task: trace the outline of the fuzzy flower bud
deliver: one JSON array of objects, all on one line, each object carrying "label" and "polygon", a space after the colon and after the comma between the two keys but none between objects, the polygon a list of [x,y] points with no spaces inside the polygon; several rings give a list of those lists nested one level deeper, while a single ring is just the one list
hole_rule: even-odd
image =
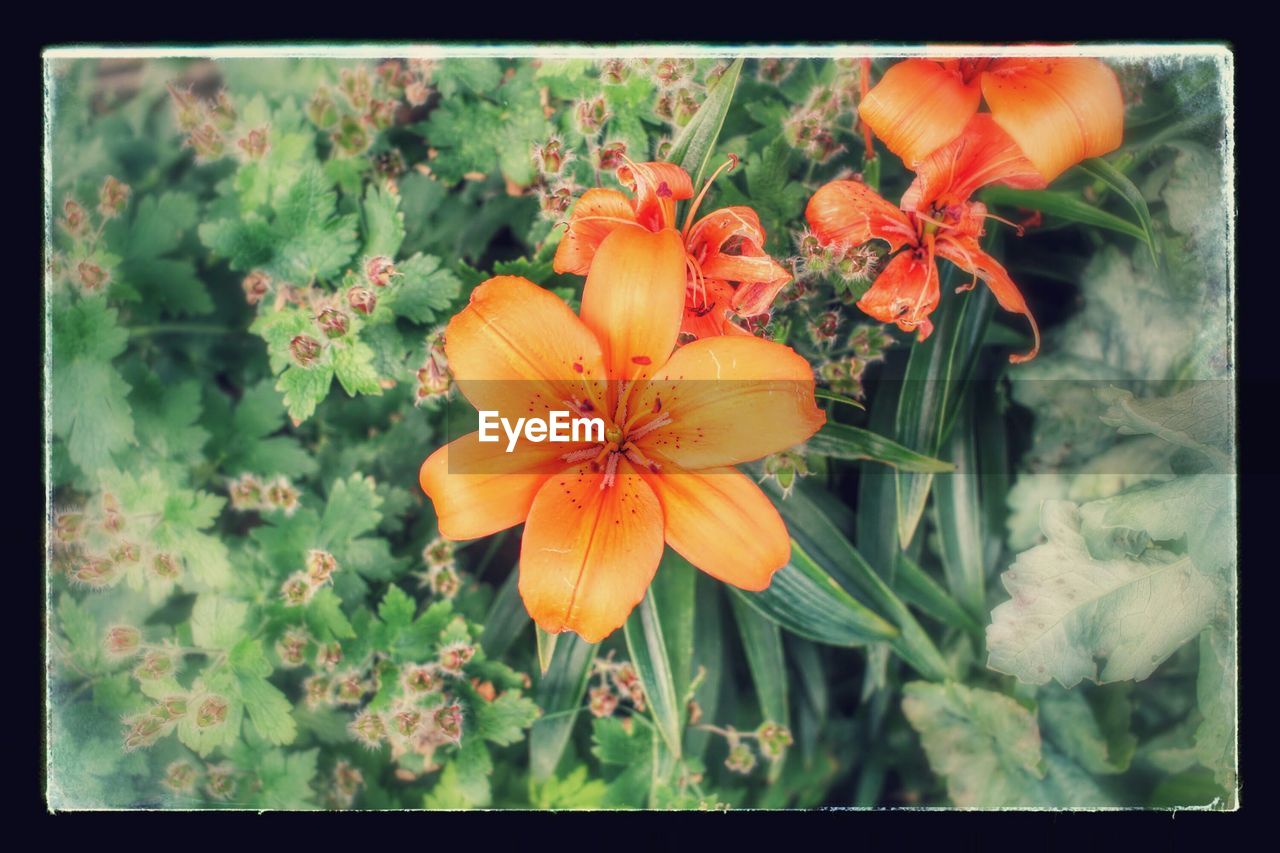
[{"label": "fuzzy flower bud", "polygon": [[622,157],[626,154],[627,146],[624,141],[616,140],[604,143],[596,152],[597,166],[601,171],[613,171],[623,164]]},{"label": "fuzzy flower bud", "polygon": [[771,761],[775,761],[781,758],[787,748],[794,742],[790,730],[779,724],[767,721],[760,726],[756,732],[757,739],[762,755]]},{"label": "fuzzy flower bud", "polygon": [[347,729],[354,739],[371,749],[376,749],[387,736],[387,725],[381,716],[375,712],[366,709],[356,714]]},{"label": "fuzzy flower bud", "polygon": [[430,92],[429,87],[420,81],[415,80],[406,85],[404,94],[406,101],[412,106],[421,106],[425,104],[429,98]]},{"label": "fuzzy flower bud", "polygon": [[607,84],[618,85],[623,83],[630,77],[631,71],[630,61],[623,59],[612,59],[604,62],[601,68],[601,77]]},{"label": "fuzzy flower bud", "polygon": [[607,685],[601,685],[591,689],[589,697],[589,710],[597,718],[609,717],[613,715],[619,703],[619,699],[616,693]]},{"label": "fuzzy flower bud", "polygon": [[328,677],[318,674],[307,677],[303,682],[304,701],[308,707],[315,708],[330,704],[330,700],[332,683]]},{"label": "fuzzy flower bud", "polygon": [[296,572],[287,579],[281,586],[281,596],[286,606],[291,607],[302,606],[310,601],[316,590],[304,572]]},{"label": "fuzzy flower bud", "polygon": [[181,565],[177,558],[171,554],[162,552],[154,555],[148,567],[151,576],[162,581],[173,581],[179,578],[181,574]]},{"label": "fuzzy flower bud", "polygon": [[124,208],[131,191],[130,187],[112,176],[107,176],[99,191],[99,204],[98,209],[103,218],[110,219],[118,215]]},{"label": "fuzzy flower bud", "polygon": [[594,136],[612,115],[608,108],[607,103],[602,94],[594,97],[581,100],[576,104],[575,114],[578,130],[585,136]]},{"label": "fuzzy flower bud", "polygon": [[226,132],[232,130],[235,126],[238,115],[228,93],[224,90],[219,92],[208,108],[208,115],[215,126],[221,131]]},{"label": "fuzzy flower bud", "polygon": [[474,656],[475,647],[463,642],[455,642],[444,646],[439,651],[437,661],[442,669],[447,673],[454,674],[461,672],[464,667]]},{"label": "fuzzy flower bud", "polygon": [[372,313],[376,307],[377,298],[374,292],[368,288],[356,286],[349,289],[347,293],[347,300],[350,307],[356,312],[366,316]]},{"label": "fuzzy flower bud", "polygon": [[171,676],[175,671],[174,659],[171,653],[158,650],[146,652],[142,660],[132,673],[140,681],[148,681],[157,680]]},{"label": "fuzzy flower bud", "polygon": [[348,329],[348,321],[347,316],[337,309],[330,307],[321,310],[316,316],[316,321],[326,336],[332,339],[344,336]]},{"label": "fuzzy flower bud", "polygon": [[225,151],[225,141],[222,136],[212,124],[202,124],[190,131],[187,143],[194,151],[198,162],[209,162],[221,158]]},{"label": "fuzzy flower bud", "polygon": [[61,225],[70,235],[77,236],[83,233],[87,220],[87,212],[75,199],[67,199],[64,203]]},{"label": "fuzzy flower bud", "polygon": [[205,789],[206,794],[213,799],[222,801],[229,800],[236,795],[237,785],[234,776],[235,771],[232,764],[225,762],[215,766],[209,766],[205,769],[207,775]]},{"label": "fuzzy flower bud", "polygon": [[331,128],[338,122],[339,116],[338,109],[326,87],[320,87],[308,103],[306,110],[307,115],[311,122],[318,128],[324,130]]},{"label": "fuzzy flower bud", "polygon": [[170,791],[179,794],[189,794],[194,792],[198,777],[198,769],[186,761],[179,760],[171,763],[166,769],[162,782]]},{"label": "fuzzy flower bud", "polygon": [[228,702],[222,696],[212,695],[206,697],[197,704],[194,720],[197,727],[202,728],[210,728],[218,726],[225,722],[229,708]]},{"label": "fuzzy flower bud", "polygon": [[249,130],[242,138],[237,141],[237,145],[250,161],[260,160],[266,155],[270,148],[268,129],[264,127]]},{"label": "fuzzy flower bud", "polygon": [[292,668],[300,666],[306,662],[306,651],[311,639],[311,634],[304,628],[295,627],[287,629],[275,645],[277,656],[285,667]]},{"label": "fuzzy flower bud", "polygon": [[347,156],[355,156],[367,149],[371,141],[371,137],[360,120],[353,116],[345,115],[339,120],[337,128],[331,135],[334,143],[341,153]]},{"label": "fuzzy flower bud", "polygon": [[459,743],[461,739],[463,730],[463,719],[461,707],[457,704],[450,704],[436,709],[433,716],[437,733],[447,742]]},{"label": "fuzzy flower bud", "polygon": [[248,305],[255,305],[262,301],[270,291],[272,282],[270,276],[260,270],[255,270],[243,279],[242,286]]},{"label": "fuzzy flower bud", "polygon": [[337,560],[331,553],[317,549],[313,549],[308,552],[306,559],[306,570],[309,581],[314,585],[319,586],[325,584],[331,579],[333,572],[339,568]]},{"label": "fuzzy flower bud", "polygon": [[296,364],[304,368],[312,366],[318,359],[322,350],[322,345],[318,340],[306,335],[296,335],[290,342],[290,353]]},{"label": "fuzzy flower bud", "polygon": [[109,656],[119,658],[130,657],[138,653],[141,643],[141,633],[136,627],[125,625],[116,625],[108,629],[104,642],[104,648]]},{"label": "fuzzy flower bud", "polygon": [[330,643],[322,645],[317,649],[316,660],[316,666],[331,670],[335,668],[341,663],[343,656],[341,645],[339,642],[335,641]]},{"label": "fuzzy flower bud", "polygon": [[391,259],[384,256],[376,256],[367,260],[365,267],[365,273],[367,281],[374,286],[380,288],[387,286],[393,278],[399,275]]},{"label": "fuzzy flower bud", "polygon": [[441,685],[441,680],[432,664],[416,666],[410,666],[406,668],[401,677],[403,687],[408,694],[421,695],[433,692],[439,689]]},{"label": "fuzzy flower bud", "polygon": [[754,753],[746,743],[739,742],[731,747],[725,762],[725,765],[730,771],[744,775],[749,774],[754,768],[756,764],[756,758]]},{"label": "fuzzy flower bud", "polygon": [[298,490],[294,488],[286,477],[277,477],[267,488],[266,493],[267,505],[274,509],[283,510],[285,515],[292,515],[298,508]]},{"label": "fuzzy flower bud", "polygon": [[80,262],[77,266],[77,273],[80,286],[87,292],[94,292],[100,290],[109,280],[109,274],[99,265],[86,260]]}]

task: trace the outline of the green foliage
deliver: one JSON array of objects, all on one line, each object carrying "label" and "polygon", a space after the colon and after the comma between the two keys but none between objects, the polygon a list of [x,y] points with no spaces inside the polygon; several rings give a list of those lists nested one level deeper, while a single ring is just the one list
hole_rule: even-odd
[{"label": "green foliage", "polygon": [[[1234,807],[1237,788],[1236,487],[1232,303],[1219,64],[1204,60],[1123,68],[1134,99],[1122,150],[1074,168],[1044,191],[989,187],[982,198],[1003,217],[1045,216],[1022,240],[990,240],[1046,331],[1038,359],[1009,367],[1006,350],[1029,344],[985,290],[957,294],[949,272],[928,341],[871,322],[855,305],[886,260],[878,243],[841,254],[814,244],[803,211],[818,186],[852,174],[896,200],[913,176],[882,147],[868,160],[856,123],[861,64],[844,60],[449,58],[438,60],[245,59],[144,61],[126,92],[93,60],[51,58],[49,266],[46,283],[49,476],[47,798],[52,808],[430,809],[775,808],[830,806]],[[623,628],[599,644],[532,629],[519,592],[519,530],[468,543],[446,542],[415,478],[426,456],[470,426],[450,377],[444,329],[478,284],[495,275],[521,275],[579,307],[583,278],[553,269],[562,222],[587,187],[617,187],[618,156],[679,162],[700,184],[732,155],[740,162],[709,187],[700,212],[749,205],[766,231],[765,250],[794,275],[767,316],[741,319],[748,332],[784,343],[813,365],[827,425],[806,444],[747,467],[787,523],[793,552],[763,592],[727,588],[668,549],[649,591]]]}]

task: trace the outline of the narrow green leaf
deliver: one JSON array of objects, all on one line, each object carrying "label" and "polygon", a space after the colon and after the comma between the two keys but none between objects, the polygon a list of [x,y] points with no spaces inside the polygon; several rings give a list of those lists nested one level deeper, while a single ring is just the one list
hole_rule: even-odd
[{"label": "narrow green leaf", "polygon": [[[731,597],[732,605],[764,720],[790,727],[787,671],[785,666],[781,636],[778,626],[760,615],[739,597]],[[775,760],[769,768],[770,781],[776,780],[782,768],[782,760]]]},{"label": "narrow green leaf", "polygon": [[867,407],[861,402],[853,398],[823,389],[816,389],[813,394],[816,398],[829,400],[851,406],[863,410]]},{"label": "narrow green leaf", "polygon": [[629,655],[643,686],[652,716],[663,740],[674,757],[679,759],[681,740],[681,711],[673,680],[672,668],[653,591],[649,590],[625,623],[624,632]]},{"label": "narrow green leaf", "polygon": [[667,159],[683,168],[689,173],[695,189],[703,179],[733,98],[744,61],[741,57],[732,63],[708,94],[706,99],[675,140]]},{"label": "narrow green leaf", "polygon": [[[912,345],[896,416],[895,436],[903,445],[925,454],[937,456],[945,438],[946,427],[966,386],[986,326],[992,313],[994,302],[988,289],[984,288],[968,294],[951,294],[939,312],[938,326],[928,340]],[[896,475],[899,543],[904,550],[912,540],[924,510],[934,474],[898,471]],[[944,275],[943,290],[948,292],[950,275]]]},{"label": "narrow green leaf", "polygon": [[914,560],[904,554],[899,554],[896,590],[903,599],[947,625],[980,637],[983,632],[983,625],[969,614]]},{"label": "narrow green leaf", "polygon": [[859,646],[871,642],[890,639],[898,635],[897,629],[853,597],[809,556],[800,545],[793,540],[791,562],[775,574],[768,588],[757,593],[732,589],[733,596],[740,598],[763,616],[794,634],[824,644],[840,646]]},{"label": "narrow green leaf", "polygon": [[[535,701],[544,714],[534,722],[530,731],[530,769],[533,779],[543,781],[552,777],[567,745],[585,695],[592,665],[598,650],[598,645],[585,642],[575,634],[567,634],[555,644],[555,654],[551,654],[536,687]],[[538,628],[539,638],[544,633]]]},{"label": "narrow green leaf", "polygon": [[950,668],[927,633],[902,601],[872,568],[818,505],[799,487],[784,501],[776,484],[769,482],[765,487],[788,526],[791,535],[820,566],[852,593],[860,594],[877,612],[898,628],[900,635],[889,641],[890,646],[906,663],[930,680],[942,680],[950,677]]},{"label": "narrow green leaf", "polygon": [[683,716],[683,700],[687,694],[692,676],[692,661],[695,624],[695,582],[698,572],[689,562],[672,550],[668,549],[651,585],[651,590],[660,615],[663,634],[672,669],[672,678],[676,696]]},{"label": "narrow green leaf", "polygon": [[1158,246],[1150,212],[1146,201],[1141,192],[1126,175],[1109,162],[1100,158],[1091,158],[1080,163],[1076,168],[1093,178],[1101,181],[1123,198],[1134,211],[1144,234],[1143,238],[1150,250],[1153,261],[1159,264]]},{"label": "narrow green leaf", "polygon": [[488,657],[496,659],[502,657],[529,623],[530,619],[518,592],[518,571],[512,571],[497,593],[485,619],[483,631],[480,641]]},{"label": "narrow green leaf", "polygon": [[933,487],[934,525],[938,533],[945,577],[952,596],[974,618],[985,616],[985,554],[977,454],[974,430],[974,406],[967,402],[962,407],[958,422],[947,442],[946,455],[956,464],[955,472],[936,475]]},{"label": "narrow green leaf", "polygon": [[829,422],[806,443],[805,450],[835,459],[876,461],[900,470],[933,473],[947,472],[955,469],[953,464],[914,451],[869,430],[843,424]]},{"label": "narrow green leaf", "polygon": [[549,634],[539,626],[535,626],[536,634],[537,655],[541,674],[546,674],[553,658],[554,653],[560,634]]},{"label": "narrow green leaf", "polygon": [[983,202],[990,206],[1007,206],[1036,211],[1072,222],[1103,228],[1125,234],[1146,242],[1147,234],[1141,227],[1092,205],[1073,193],[1059,190],[1027,190],[993,185],[982,192]]},{"label": "narrow green leaf", "polygon": [[[701,572],[697,572],[695,578],[697,615],[695,620],[693,653],[694,679],[699,681],[693,697],[701,709],[703,720],[717,720],[726,666],[726,652],[722,632],[722,583]],[[701,758],[710,739],[710,733],[695,726],[687,729],[685,737],[685,753],[687,757]]]}]

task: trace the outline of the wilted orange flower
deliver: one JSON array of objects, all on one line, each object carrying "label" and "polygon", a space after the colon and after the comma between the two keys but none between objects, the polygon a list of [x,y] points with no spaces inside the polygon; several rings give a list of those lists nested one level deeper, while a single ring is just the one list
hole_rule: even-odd
[{"label": "wilted orange flower", "polygon": [[978,245],[985,219],[991,218],[983,204],[968,199],[977,188],[994,182],[1022,188],[1037,188],[1046,185],[1039,172],[987,113],[973,116],[959,137],[918,162],[916,179],[904,195],[899,209],[861,182],[836,180],[819,189],[807,205],[806,218],[821,242],[858,245],[875,238],[888,242],[892,257],[857,306],[881,322],[895,322],[904,332],[919,328],[919,340],[925,340],[934,328],[929,316],[937,306],[941,296],[936,257],[945,258],[975,278],[957,290],[970,290],[980,277],[990,287],[1002,309],[1024,315],[1031,324],[1035,342],[1030,353],[1009,357],[1014,363],[1033,359],[1039,348],[1039,329],[1021,294],[1004,268]]},{"label": "wilted orange flower", "polygon": [[1009,57],[941,60],[909,59],[893,65],[861,101],[859,115],[889,149],[913,169],[928,155],[959,136],[984,99],[996,124],[1011,136],[1016,145],[1047,183],[1084,158],[1100,156],[1117,148],[1122,142],[1124,110],[1120,86],[1113,70],[1097,59],[1078,57],[1048,58]]},{"label": "wilted orange flower", "polygon": [[[532,618],[549,633],[570,630],[595,643],[619,627],[646,592],[667,544],[709,575],[744,589],[761,590],[790,557],[789,536],[780,516],[756,484],[733,467],[807,440],[826,420],[814,402],[811,365],[786,346],[747,335],[703,338],[674,350],[684,313],[686,249],[678,231],[624,224],[595,242],[579,318],[554,294],[518,277],[495,277],[473,290],[469,304],[446,328],[446,353],[460,391],[478,409],[546,419],[550,411],[569,410],[605,420],[604,443],[520,443],[508,454],[504,444],[482,443],[476,431],[433,452],[420,469],[420,484],[435,506],[441,535],[449,539],[475,539],[525,522],[519,568],[519,591]],[[659,208],[669,197],[655,196]]]},{"label": "wilted orange flower", "polygon": [[[685,308],[681,331],[694,337],[745,333],[729,316],[753,317],[767,314],[775,296],[793,276],[764,252],[765,232],[755,212],[748,206],[732,206],[715,211],[694,222],[695,216],[711,184],[721,172],[737,164],[732,157],[706,181],[688,213],[679,232],[686,254],[683,269],[676,274],[686,285]],[[618,178],[630,187],[635,197],[630,199],[617,190],[596,188],[584,192],[571,213],[567,229],[554,258],[555,272],[587,275],[601,241],[621,225],[637,224],[653,232],[676,228],[676,202],[694,198],[690,175],[677,165],[660,162],[635,163],[620,155],[625,164],[617,169]]]}]

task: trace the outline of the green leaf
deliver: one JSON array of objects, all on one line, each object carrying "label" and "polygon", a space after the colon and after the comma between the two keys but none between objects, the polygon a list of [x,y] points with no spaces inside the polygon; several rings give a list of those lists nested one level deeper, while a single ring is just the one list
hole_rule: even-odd
[{"label": "green leaf", "polygon": [[914,560],[901,552],[898,556],[898,567],[895,590],[908,602],[947,625],[970,634],[979,635],[983,634],[983,626],[972,616]]},{"label": "green leaf", "polygon": [[291,743],[295,739],[297,730],[296,725],[291,715],[292,705],[281,691],[263,677],[241,679],[239,684],[241,697],[252,724],[268,743],[279,745]]},{"label": "green leaf", "polygon": [[504,656],[515,640],[531,621],[518,592],[518,571],[512,571],[499,589],[484,620],[484,627],[480,642],[489,657],[496,658]]},{"label": "green leaf", "polygon": [[1043,777],[1040,731],[1032,713],[1007,696],[950,682],[943,684],[912,682],[903,687],[902,711],[919,735],[932,769],[946,779],[948,795],[961,808],[1030,805],[1028,793]]},{"label": "green leaf", "polygon": [[961,405],[958,421],[947,442],[946,454],[955,464],[954,472],[937,474],[932,487],[933,495],[934,525],[938,533],[943,567],[947,585],[953,597],[970,615],[982,619],[986,613],[985,580],[987,572],[984,560],[987,550],[985,545],[975,429],[976,410],[970,399]]},{"label": "green leaf", "polygon": [[823,510],[808,497],[804,488],[797,488],[788,499],[782,499],[777,485],[769,481],[765,487],[788,526],[793,538],[816,563],[851,592],[858,594],[879,614],[899,630],[899,636],[888,642],[896,653],[925,678],[940,680],[950,676],[950,668],[927,633],[901,601],[832,522]]},{"label": "green leaf", "polygon": [[327,397],[334,374],[333,364],[318,364],[309,369],[293,366],[288,367],[281,375],[275,386],[276,390],[283,393],[288,414],[295,425],[301,424],[313,414],[317,405]]},{"label": "green leaf", "polygon": [[[946,436],[947,427],[966,388],[982,335],[992,313],[994,300],[986,288],[967,294],[951,294],[942,307],[935,332],[925,341],[912,345],[898,403],[895,430],[896,438],[905,446],[929,455],[938,455]],[[905,551],[912,539],[924,511],[934,474],[897,471],[896,476],[899,545]],[[947,292],[950,275],[944,275],[943,290]]]},{"label": "green leaf", "polygon": [[401,589],[392,583],[388,588],[378,608],[378,616],[389,629],[396,631],[406,628],[413,622],[416,611],[416,606],[413,600]]},{"label": "green leaf", "polygon": [[68,305],[57,307],[52,313],[52,367],[53,385],[51,391],[52,423],[54,434],[65,442],[71,461],[86,474],[95,474],[99,469],[111,465],[111,455],[122,450],[135,441],[133,417],[126,398],[130,389],[110,362],[126,348],[128,335],[117,323],[117,311],[106,306],[105,298],[82,298]]},{"label": "green leaf", "polygon": [[382,391],[377,370],[373,367],[374,352],[367,344],[354,339],[348,346],[336,349],[333,364],[334,373],[345,391],[351,398],[358,394],[381,395]]},{"label": "green leaf", "polygon": [[793,539],[791,560],[784,568],[775,573],[768,588],[758,593],[744,592],[733,588],[732,594],[746,603],[763,616],[794,634],[825,644],[840,646],[856,646],[896,637],[899,633],[897,629],[853,597],[812,559]]},{"label": "green leaf", "polygon": [[866,460],[879,462],[899,470],[932,473],[948,472],[954,469],[954,464],[918,453],[871,431],[843,424],[829,422],[804,445],[806,451],[836,459],[851,460]]},{"label": "green leaf", "polygon": [[676,697],[681,701],[681,713],[683,717],[683,698],[687,695],[692,676],[693,643],[695,626],[695,585],[697,569],[673,550],[667,550],[650,587],[660,616],[663,636],[672,669],[672,679]]},{"label": "green leaf", "polygon": [[530,734],[530,774],[536,780],[544,780],[552,777],[567,745],[585,695],[592,665],[596,657],[598,646],[584,641],[575,634],[566,634],[556,645],[555,653],[538,681],[535,697],[537,704],[543,711],[543,716],[534,722]]},{"label": "green leaf", "polygon": [[365,236],[362,253],[365,257],[380,256],[394,258],[405,238],[404,214],[399,210],[399,196],[391,192],[384,186],[371,183],[366,191],[362,208],[364,232]]},{"label": "green leaf", "polygon": [[[1098,699],[1102,711],[1101,715],[1093,708],[1082,689],[1066,690],[1053,684],[1037,692],[1038,717],[1045,737],[1067,756],[1091,774],[1112,774],[1124,772],[1128,768],[1137,744],[1137,738],[1129,732],[1130,709],[1125,698],[1119,694],[1111,694],[1109,703],[1102,698]],[[1113,691],[1118,685],[1094,690]]]},{"label": "green leaf", "polygon": [[691,178],[695,189],[702,182],[733,99],[744,60],[740,58],[732,63],[711,90],[698,110],[674,141],[668,156],[669,161],[684,168]]},{"label": "green leaf", "polygon": [[[757,696],[763,721],[772,722],[789,728],[791,724],[788,699],[788,683],[780,632],[777,625],[761,616],[738,597],[732,597],[731,601]],[[775,782],[782,768],[782,759],[778,759],[771,763],[768,775]]]},{"label": "green leaf", "polygon": [[276,749],[264,756],[254,767],[255,777],[261,788],[257,798],[265,809],[295,809],[314,808],[314,794],[311,786],[316,775],[319,749],[288,752]]},{"label": "green leaf", "polygon": [[1200,665],[1196,688],[1198,703],[1203,720],[1195,731],[1195,747],[1198,760],[1213,772],[1215,781],[1234,797],[1237,790],[1237,741],[1236,722],[1238,714],[1237,695],[1236,638],[1222,628],[1215,626],[1204,632],[1200,640]]},{"label": "green leaf", "polygon": [[999,186],[991,186],[982,191],[981,198],[989,206],[1004,206],[1036,211],[1072,222],[1106,229],[1137,238],[1145,243],[1149,237],[1142,227],[1090,204],[1072,192],[1056,190],[1030,190]]},{"label": "green leaf", "polygon": [[631,614],[624,626],[624,631],[628,653],[641,681],[652,717],[661,736],[671,755],[678,759],[681,753],[682,710],[673,680],[673,673],[658,609],[652,590],[647,590],[644,598]]},{"label": "green leaf", "polygon": [[306,607],[306,618],[313,631],[323,638],[331,637],[341,639],[355,638],[356,632],[350,622],[342,611],[340,599],[331,589],[325,588],[316,593]]},{"label": "green leaf", "polygon": [[498,696],[492,701],[480,701],[474,704],[473,709],[475,716],[475,734],[491,742],[504,746],[517,742],[523,738],[525,729],[529,727],[539,715],[539,707],[530,699],[519,695],[519,691],[506,691]]},{"label": "green leaf", "polygon": [[440,313],[448,309],[460,293],[461,284],[454,274],[441,266],[438,258],[420,253],[397,265],[400,278],[389,288],[388,303],[391,310],[397,315],[421,324],[433,322]]},{"label": "green leaf", "polygon": [[[695,679],[702,678],[693,696],[706,720],[718,720],[726,666],[727,652],[722,634],[722,583],[699,571],[695,579],[696,595],[696,612],[692,662],[694,666]],[[686,727],[685,742],[686,760],[696,760],[701,758],[710,740],[710,732],[696,726]]]},{"label": "green leaf", "polygon": [[[1086,546],[1081,510],[1068,501],[1045,501],[1041,525],[1048,542],[1021,554],[1002,578],[1012,599],[995,607],[987,633],[990,668],[1012,675],[1027,683],[1044,684],[1052,678],[1069,688],[1085,679],[1104,682],[1146,678],[1171,652],[1204,629],[1221,595],[1213,582],[1193,565],[1190,558],[1155,550],[1135,558],[1095,559]],[[1099,675],[1097,663],[1100,659],[1107,661]]]},{"label": "green leaf", "polygon": [[1075,167],[1085,174],[1103,183],[1118,194],[1133,210],[1143,231],[1143,238],[1151,252],[1152,260],[1159,264],[1157,239],[1149,208],[1141,192],[1126,175],[1109,162],[1100,158],[1092,158],[1083,161]]},{"label": "green leaf", "polygon": [[240,638],[240,631],[248,612],[248,604],[214,593],[203,593],[197,599],[190,619],[193,641],[199,646],[214,649],[231,649]]}]

